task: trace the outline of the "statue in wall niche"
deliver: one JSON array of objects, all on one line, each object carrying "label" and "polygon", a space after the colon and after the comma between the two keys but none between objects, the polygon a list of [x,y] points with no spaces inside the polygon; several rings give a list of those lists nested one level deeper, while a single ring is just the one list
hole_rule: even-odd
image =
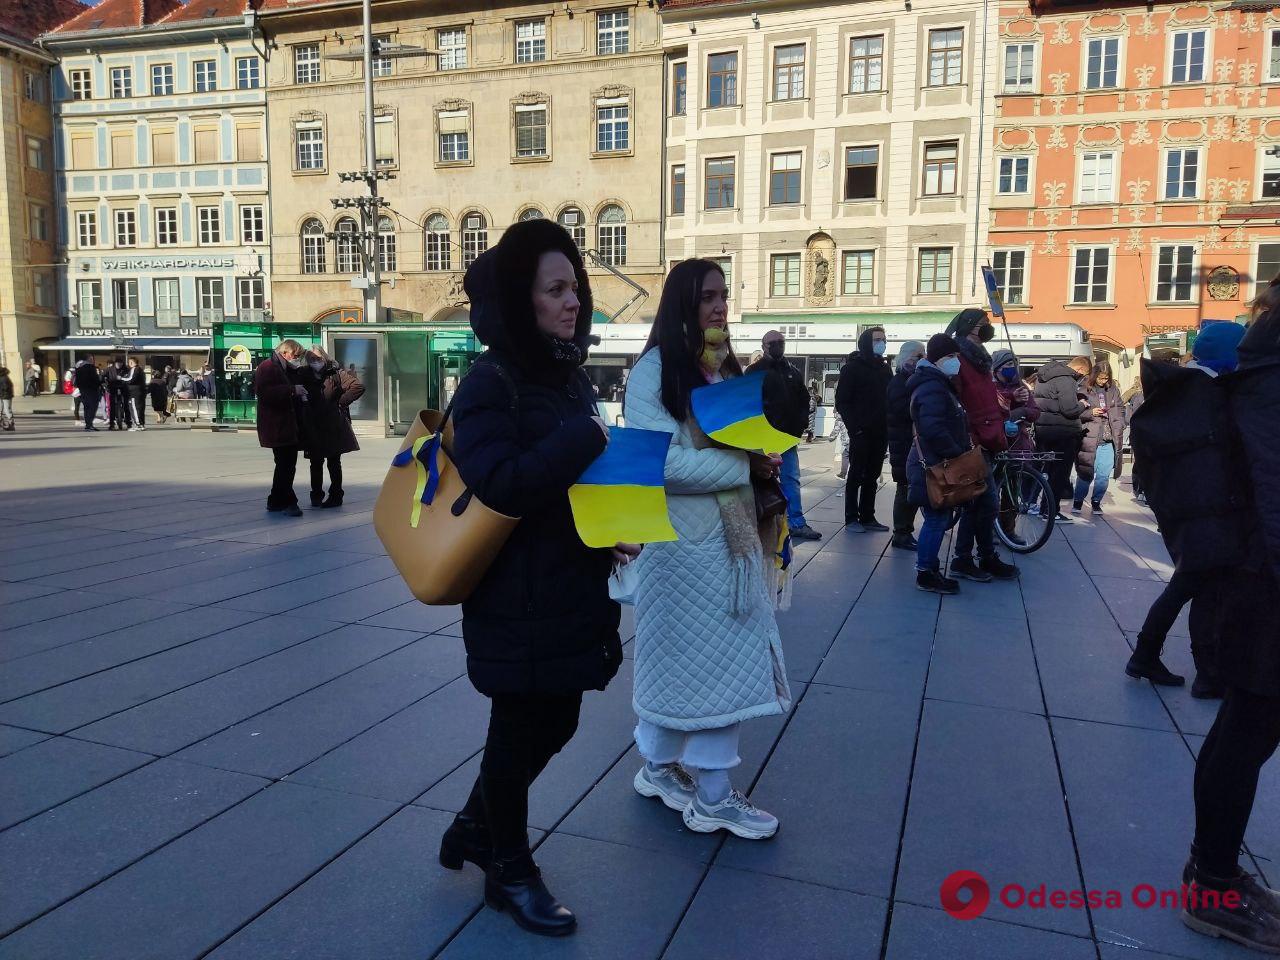
[{"label": "statue in wall niche", "polygon": [[830,273],[830,263],[821,251],[815,251],[814,258],[814,272],[812,296],[816,299],[825,299],[828,295],[827,289]]}]

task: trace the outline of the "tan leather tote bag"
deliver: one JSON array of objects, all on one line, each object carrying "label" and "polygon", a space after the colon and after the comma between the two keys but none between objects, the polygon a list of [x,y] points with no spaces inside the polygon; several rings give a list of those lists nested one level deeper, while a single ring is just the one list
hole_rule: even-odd
[{"label": "tan leather tote bag", "polygon": [[989,470],[981,448],[974,446],[964,453],[954,458],[930,465],[925,462],[919,446],[918,435],[915,441],[916,452],[924,466],[924,476],[930,504],[934,510],[952,509],[968,503],[985,492],[987,488],[986,477]]}]

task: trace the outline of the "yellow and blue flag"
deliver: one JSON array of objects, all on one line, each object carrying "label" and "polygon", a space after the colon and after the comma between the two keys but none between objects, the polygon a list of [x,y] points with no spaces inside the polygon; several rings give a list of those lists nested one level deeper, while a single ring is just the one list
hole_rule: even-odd
[{"label": "yellow and blue flag", "polygon": [[650,543],[675,541],[677,537],[668,515],[664,481],[665,462],[671,439],[671,433],[616,427],[610,430],[610,441],[604,453],[591,464],[568,492],[576,527],[583,542],[590,547],[612,547],[617,543]]},{"label": "yellow and blue flag", "polygon": [[765,372],[757,372],[697,388],[691,392],[691,400],[694,416],[707,436],[727,446],[745,450],[775,454],[784,452],[795,446],[800,439],[777,429],[768,422],[764,412],[763,393]]}]

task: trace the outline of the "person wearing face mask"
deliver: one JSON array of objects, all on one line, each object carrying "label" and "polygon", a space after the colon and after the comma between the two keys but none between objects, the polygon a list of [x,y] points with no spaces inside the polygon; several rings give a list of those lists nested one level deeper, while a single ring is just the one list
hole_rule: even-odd
[{"label": "person wearing face mask", "polygon": [[1037,372],[1034,399],[1040,410],[1035,437],[1038,451],[1056,455],[1047,465],[1046,473],[1056,501],[1047,506],[1054,511],[1057,522],[1068,523],[1072,521],[1061,513],[1061,500],[1073,495],[1071,469],[1080,446],[1085,424],[1092,419],[1092,407],[1082,398],[1083,376],[1065,362],[1055,360],[1042,365]]},{"label": "person wearing face mask", "polygon": [[888,452],[892,478],[897,483],[893,511],[893,534],[890,546],[905,550],[916,550],[918,546],[914,533],[915,519],[917,508],[909,500],[909,482],[906,471],[906,458],[913,441],[913,427],[910,409],[911,392],[908,383],[916,368],[917,363],[925,354],[925,345],[914,339],[903,343],[896,357],[896,370],[887,387],[887,426]]},{"label": "person wearing face mask", "polygon": [[731,782],[730,770],[739,764],[738,745],[742,722],[787,712],[791,699],[775,615],[780,585],[775,559],[781,518],[758,519],[751,477],[775,477],[780,458],[720,447],[705,434],[690,410],[692,390],[742,374],[732,350],[706,350],[709,343],[727,346],[727,291],[722,267],[710,260],[694,259],[679,263],[668,274],[648,344],[630,376],[624,410],[628,426],[672,434],[664,472],[668,511],[679,540],[647,545],[637,561],[634,705],[638,719],[634,739],[645,762],[632,781],[636,791],[682,813],[685,826],[696,832],[728,831],[741,838],[759,840],[775,835],[778,819],[754,806]]},{"label": "person wearing face mask", "polygon": [[1103,511],[1101,502],[1112,479],[1119,479],[1121,467],[1119,454],[1123,449],[1125,432],[1128,421],[1127,409],[1113,378],[1110,365],[1104,360],[1094,365],[1085,383],[1086,403],[1090,404],[1093,417],[1087,424],[1080,451],[1076,458],[1076,476],[1072,511],[1076,516],[1081,512],[1084,500],[1092,488],[1091,503],[1093,515],[1101,515]]},{"label": "person wearing face mask", "polygon": [[274,462],[272,487],[267,499],[266,510],[292,517],[302,517],[293,485],[300,446],[299,407],[306,392],[300,381],[303,364],[303,348],[296,340],[286,339],[279,344],[275,351],[258,365],[254,373],[254,389],[257,400],[257,418],[256,425],[260,446],[272,449]]},{"label": "person wearing face mask", "polygon": [[875,499],[888,447],[887,390],[893,372],[884,357],[888,345],[883,327],[873,327],[861,332],[856,350],[850,354],[841,369],[836,391],[835,404],[848,432],[850,453],[844,507],[846,528],[855,531],[889,531],[889,527],[878,521],[875,515]]},{"label": "person wearing face mask", "polygon": [[[1006,420],[1004,425],[1010,451],[1033,452],[1035,447],[1031,434],[1031,425],[1038,420],[1040,412],[1030,389],[1022,380],[1018,359],[1010,349],[999,349],[993,353],[993,371],[998,399]],[[1000,508],[998,520],[1007,536],[1017,539],[1016,526],[1017,511],[1002,485],[1000,493]]]},{"label": "person wearing face mask", "polygon": [[[305,426],[302,445],[305,456],[310,461],[311,505],[324,508],[342,507],[344,494],[341,455],[360,449],[350,421],[349,406],[365,394],[365,387],[353,372],[339,367],[320,346],[313,346],[305,354],[306,367],[302,381],[307,393],[307,401],[304,405]],[[329,472],[330,488],[326,499],[323,481],[326,464]]]}]

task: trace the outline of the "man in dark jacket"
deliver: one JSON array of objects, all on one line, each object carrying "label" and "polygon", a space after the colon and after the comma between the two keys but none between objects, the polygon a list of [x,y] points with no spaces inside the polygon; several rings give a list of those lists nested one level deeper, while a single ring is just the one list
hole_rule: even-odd
[{"label": "man in dark jacket", "polygon": [[1055,453],[1056,459],[1048,464],[1047,475],[1056,500],[1055,506],[1057,522],[1071,522],[1060,512],[1061,501],[1073,494],[1070,478],[1071,469],[1081,445],[1085,423],[1092,418],[1090,407],[1081,397],[1083,376],[1062,361],[1049,361],[1037,371],[1034,398],[1041,412],[1036,425],[1036,441],[1039,452]]},{"label": "man in dark jacket", "polygon": [[[1008,448],[1006,419],[992,374],[992,358],[984,345],[994,339],[995,331],[983,310],[971,308],[960,311],[949,325],[947,332],[959,345],[960,371],[956,379],[956,389],[965,411],[971,437],[984,451],[990,468],[991,456]],[[980,582],[1018,577],[1017,567],[1004,562],[997,554],[994,541],[999,509],[999,493],[989,468],[986,491],[968,504],[959,521],[955,538],[955,554],[950,567],[950,574]]]},{"label": "man in dark jacket", "polygon": [[906,550],[916,550],[918,545],[914,535],[915,519],[917,508],[909,502],[909,483],[906,471],[907,454],[913,442],[914,432],[910,411],[911,395],[908,383],[916,368],[917,362],[925,356],[925,345],[914,339],[903,343],[896,356],[896,370],[887,388],[887,438],[891,475],[897,486],[893,510],[893,535],[890,546]]},{"label": "man in dark jacket", "polygon": [[117,357],[107,371],[107,384],[110,403],[109,410],[109,430],[118,430],[133,429],[133,419],[128,405],[125,361],[123,357]]},{"label": "man in dark jacket", "polygon": [[266,503],[268,512],[280,512],[290,517],[302,516],[293,487],[300,442],[297,406],[306,389],[297,382],[302,365],[303,347],[296,341],[288,339],[281,342],[272,355],[258,365],[254,374],[254,385],[257,402],[257,430],[260,446],[273,449],[274,467],[272,487]]},{"label": "man in dark jacket", "polygon": [[849,464],[845,500],[845,522],[848,529],[886,531],[890,529],[875,518],[875,498],[888,446],[887,405],[887,389],[892,373],[884,355],[888,343],[883,327],[871,327],[860,335],[857,349],[850,354],[840,372],[834,404],[847,430],[849,439]]},{"label": "man in dark jacket", "polygon": [[91,356],[79,362],[76,366],[74,374],[74,383],[80,394],[86,431],[97,431],[94,421],[101,397],[102,380]]}]

